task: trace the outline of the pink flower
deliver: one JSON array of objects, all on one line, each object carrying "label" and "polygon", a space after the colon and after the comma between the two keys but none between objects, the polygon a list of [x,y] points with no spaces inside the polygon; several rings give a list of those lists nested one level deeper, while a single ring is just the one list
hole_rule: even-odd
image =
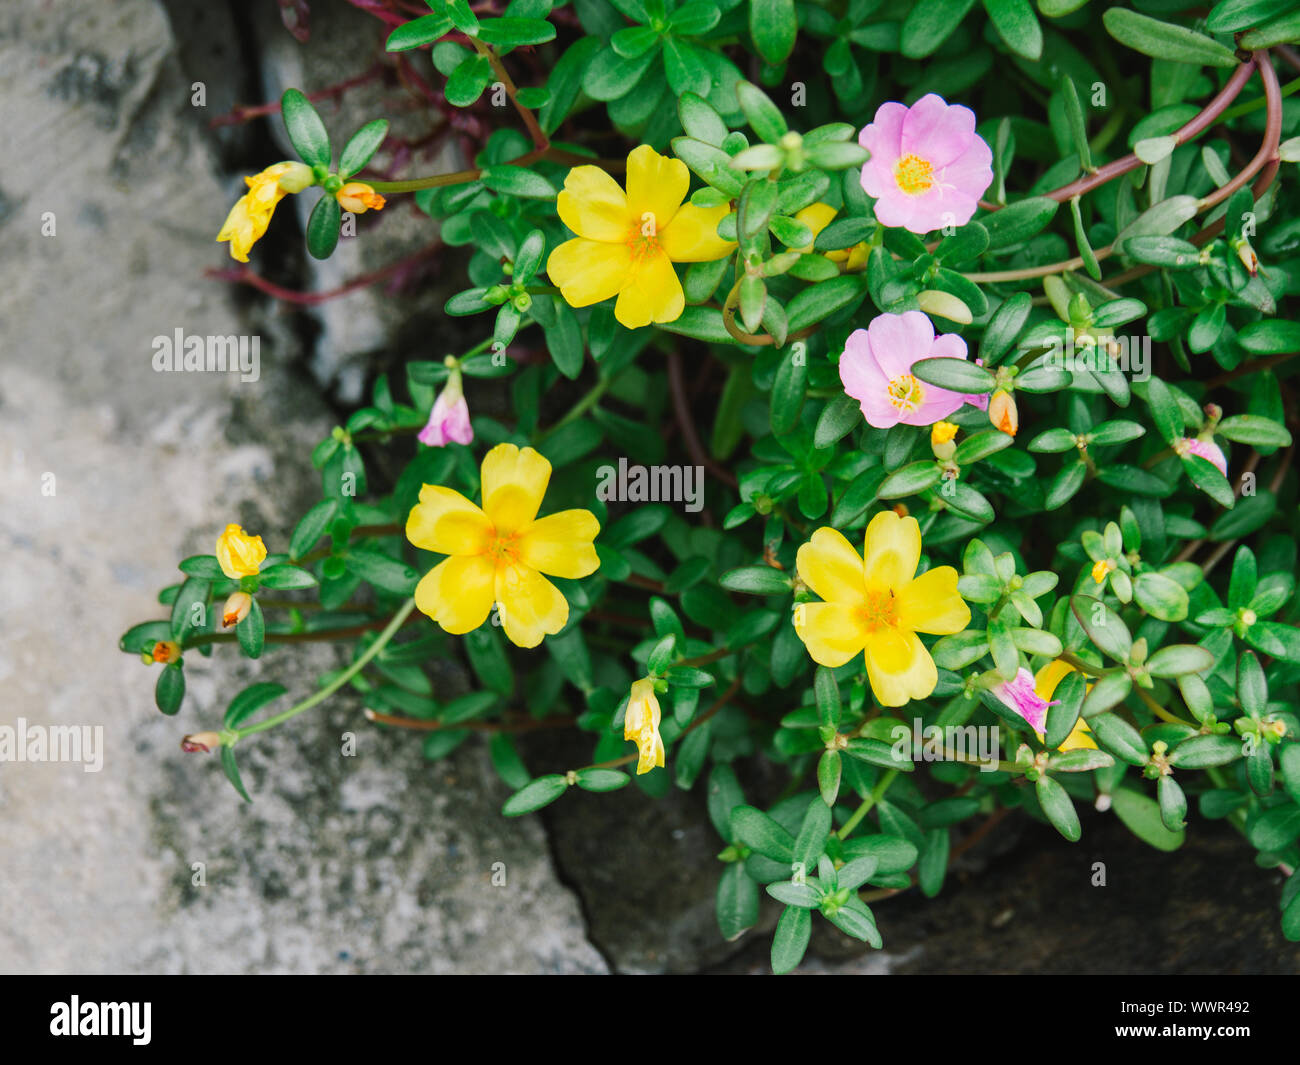
[{"label": "pink flower", "polygon": [[873,319],[866,329],[857,329],[848,338],[839,365],[841,379],[847,394],[858,400],[868,423],[877,428],[888,428],[899,423],[924,427],[946,419],[968,400],[964,395],[925,383],[911,373],[912,366],[917,360],[934,357],[967,358],[966,342],[956,334],[935,335],[932,322],[920,311],[907,311],[902,314],[883,314]]},{"label": "pink flower", "polygon": [[418,435],[419,441],[429,446],[441,447],[452,441],[467,446],[474,438],[467,404],[462,389],[460,369],[453,369],[446,386],[433,405],[427,424]]},{"label": "pink flower", "polygon": [[876,199],[875,216],[885,226],[905,228],[919,234],[948,226],[964,226],[974,214],[980,197],[993,181],[992,152],[987,143],[975,133],[975,115],[968,107],[948,104],[936,94],[927,94],[909,108],[895,101],[880,105],[873,121],[862,130],[858,142],[872,154],[860,173],[864,192]]},{"label": "pink flower", "polygon": [[1174,443],[1173,447],[1176,453],[1181,456],[1190,454],[1200,457],[1210,462],[1226,477],[1228,472],[1226,456],[1220,447],[1211,440],[1184,437]]},{"label": "pink flower", "polygon": [[1018,671],[1015,678],[1009,682],[1004,682],[992,688],[991,693],[1025,720],[1040,737],[1044,733],[1047,709],[1056,701],[1048,702],[1036,691],[1034,674],[1022,667]]}]

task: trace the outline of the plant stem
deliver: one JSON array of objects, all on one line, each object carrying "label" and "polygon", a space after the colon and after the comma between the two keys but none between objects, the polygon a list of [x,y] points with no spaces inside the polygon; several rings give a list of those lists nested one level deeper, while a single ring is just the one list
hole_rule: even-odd
[{"label": "plant stem", "polygon": [[235,737],[231,744],[249,735],[268,730],[290,719],[325,700],[364,668],[388,643],[405,622],[416,605],[412,597],[406,601],[371,645],[363,654],[324,688],[280,714],[246,727],[233,730]]},{"label": "plant stem", "polygon": [[868,795],[836,834],[839,839],[846,839],[856,828],[867,814],[883,796],[899,773],[899,770],[891,769],[879,780]]}]

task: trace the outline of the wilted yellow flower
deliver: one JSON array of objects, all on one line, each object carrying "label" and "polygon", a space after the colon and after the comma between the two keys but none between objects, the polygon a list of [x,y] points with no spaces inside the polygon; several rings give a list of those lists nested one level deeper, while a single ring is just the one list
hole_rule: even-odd
[{"label": "wilted yellow flower", "polygon": [[737,245],[716,235],[717,224],[729,213],[726,205],[705,209],[684,202],[689,188],[689,170],[680,160],[664,157],[645,144],[634,149],[627,158],[626,193],[608,173],[592,164],[572,168],[557,199],[558,216],[578,236],[556,247],[548,259],[546,271],[571,307],[584,307],[616,296],[615,319],[628,328],[675,321],[685,308],[684,293],[672,263],[710,261],[726,257]]},{"label": "wilted yellow flower", "polygon": [[665,748],[659,732],[661,710],[654,691],[653,682],[648,678],[642,678],[632,684],[624,722],[624,740],[634,740],[638,744],[639,755],[637,771],[638,775],[665,765]]},{"label": "wilted yellow flower", "polygon": [[915,577],[921,550],[921,534],[916,518],[899,516],[891,510],[878,513],[867,526],[864,558],[840,532],[828,527],[819,528],[798,551],[796,562],[800,579],[826,602],[798,604],[795,611],[794,626],[815,662],[835,669],[863,652],[871,688],[881,705],[896,706],[930,695],[937,683],[937,666],[915,633],[950,634],[962,631],[970,621],[970,610],[957,591],[957,572],[952,566],[939,566]]},{"label": "wilted yellow flower", "polygon": [[354,213],[362,213],[368,209],[380,210],[385,206],[386,200],[369,185],[361,182],[348,182],[339,189],[335,195],[342,209]]},{"label": "wilted yellow flower", "polygon": [[[1037,671],[1034,679],[1035,691],[1044,701],[1049,702],[1056,689],[1065,676],[1075,671],[1075,667],[1060,659],[1055,659]],[[1058,750],[1065,751],[1078,748],[1096,749],[1097,745],[1092,737],[1091,730],[1081,715],[1068,737],[1059,745]],[[1043,733],[1035,733],[1041,743],[1044,739]]]},{"label": "wilted yellow flower", "polygon": [[[864,241],[846,249],[837,249],[821,253],[827,259],[839,265],[842,270],[849,272],[859,271],[865,268],[871,247]],[[838,212],[835,208],[819,201],[800,210],[794,216],[796,220],[808,226],[813,235],[813,242],[834,218]],[[811,243],[796,250],[806,254],[814,252],[814,245]]]},{"label": "wilted yellow flower", "polygon": [[257,575],[260,566],[268,554],[260,536],[250,536],[237,524],[231,523],[226,526],[216,543],[215,554],[223,573],[231,579]]},{"label": "wilted yellow flower", "polygon": [[246,617],[251,610],[252,602],[252,597],[245,592],[239,591],[229,596],[223,608],[223,627],[228,628],[236,625]]},{"label": "wilted yellow flower", "polygon": [[482,509],[453,489],[425,484],[407,519],[406,536],[416,547],[449,556],[426,574],[415,590],[416,606],[449,633],[463,634],[482,626],[496,602],[506,636],[518,646],[531,648],[562,629],[568,620],[568,603],[559,590],[542,575],[574,579],[588,576],[600,566],[592,541],[600,530],[596,517],[588,510],[574,509],[536,518],[552,472],[549,461],[532,448],[501,443],[488,452],[481,465]]},{"label": "wilted yellow flower", "polygon": [[151,652],[152,660],[157,663],[168,664],[176,662],[181,656],[181,649],[175,641],[168,640],[166,641],[157,641],[152,648]]},{"label": "wilted yellow flower", "polygon": [[219,243],[229,241],[232,258],[248,263],[248,254],[253,244],[265,234],[276,206],[287,193],[300,191],[308,186],[314,178],[310,167],[298,162],[280,162],[255,175],[244,179],[250,190],[235,203],[216,239]]},{"label": "wilted yellow flower", "polygon": [[933,424],[931,428],[931,445],[943,444],[952,441],[960,427],[953,423],[945,421],[940,421]]}]

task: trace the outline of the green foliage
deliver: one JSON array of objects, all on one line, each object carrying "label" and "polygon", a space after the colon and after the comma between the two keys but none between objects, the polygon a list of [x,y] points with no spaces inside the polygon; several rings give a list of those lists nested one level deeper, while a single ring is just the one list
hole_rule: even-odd
[{"label": "green foliage", "polygon": [[[416,728],[430,760],[482,739],[506,788],[505,815],[531,814],[578,790],[703,788],[722,848],[715,910],[721,935],[735,940],[774,906],[773,971],[798,967],[817,918],[876,948],[883,940],[868,902],[904,890],[941,893],[953,853],[982,820],[1012,807],[1077,842],[1107,810],[1150,847],[1174,851],[1202,818],[1228,818],[1272,869],[1300,862],[1300,637],[1295,593],[1297,494],[1293,461],[1297,214],[1293,130],[1268,53],[1242,64],[1238,51],[1300,38],[1289,4],[1222,0],[1201,20],[1167,5],[1086,5],[1075,0],[851,0],[620,0],[563,7],[515,0],[500,18],[481,18],[460,0],[390,29],[387,51],[406,53],[481,140],[466,172],[372,186],[388,197],[411,192],[449,250],[443,276],[465,273],[445,308],[465,351],[411,362],[313,450],[322,494],[255,577],[231,580],[207,554],[181,561],[182,581],[162,594],[171,619],[131,628],[121,649],[148,658],[158,640],[203,653],[229,641],[212,616],[233,591],[255,596],[232,639],[248,658],[305,639],[340,639],[354,652],[323,690],[350,685],[381,726]],[[496,615],[469,633],[448,632],[402,605],[437,560],[401,535],[423,485],[440,485],[480,502],[482,454],[501,442],[537,448],[553,465],[544,512],[588,508],[600,522],[595,574],[557,578],[568,620],[537,649],[512,646]],[[804,643],[805,612],[829,595],[800,549],[828,526],[860,550],[868,522],[891,509],[918,521],[922,571],[950,566],[970,622],[922,638],[935,684],[903,707],[886,706],[863,656],[819,666]],[[554,256],[573,235],[576,166],[598,166],[623,183],[626,153],[642,143],[685,165],[692,208],[712,210],[729,255],[675,266],[685,306],[654,326],[629,328],[621,298],[571,305]],[[885,100],[910,104],[931,92],[973,108],[994,176],[971,219],[923,234],[883,224],[862,180],[861,126]],[[911,312],[963,341],[970,358],[920,357],[910,367],[916,388],[960,393],[947,440],[924,424],[872,425],[867,406],[846,392],[852,335],[880,316]],[[323,181],[334,154],[323,121],[299,91],[282,101],[289,141]],[[630,685],[645,677],[653,696],[667,767],[633,775]],[[574,727],[589,739],[591,764],[558,772],[511,737],[540,724]],[[469,400],[474,442],[411,448],[440,391]],[[236,695],[225,714],[221,759],[233,786],[247,799],[231,749],[281,687],[261,682]],[[326,258],[339,242],[340,204],[324,194],[306,226],[309,253]],[[376,118],[346,142],[338,176],[355,175],[385,143],[386,121]],[[426,665],[440,657],[463,661],[479,690],[455,700],[435,694]],[[183,661],[161,667],[155,698],[165,714],[182,709]],[[630,467],[677,471],[668,497],[631,491]],[[1287,937],[1300,940],[1300,900],[1293,875],[1280,920]],[[1038,675],[1043,734],[1024,715],[1025,675]],[[770,806],[762,782],[778,765],[790,784]],[[953,747],[965,728],[992,741],[988,750]]]}]

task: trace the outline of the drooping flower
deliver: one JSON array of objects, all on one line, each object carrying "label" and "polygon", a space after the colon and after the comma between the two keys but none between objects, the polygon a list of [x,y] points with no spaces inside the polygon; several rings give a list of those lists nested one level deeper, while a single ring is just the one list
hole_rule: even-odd
[{"label": "drooping flower", "polygon": [[[814,252],[814,243],[820,234],[838,213],[836,209],[820,201],[800,210],[794,216],[796,220],[808,226],[813,235],[813,242],[796,250],[806,254]],[[865,240],[849,248],[832,250],[821,253],[826,259],[838,265],[843,272],[856,272],[865,269],[871,248]]]},{"label": "drooping flower", "polygon": [[572,168],[556,201],[560,218],[577,236],[553,249],[545,270],[571,307],[584,307],[616,296],[615,318],[627,328],[676,321],[685,307],[684,293],[672,263],[712,261],[728,256],[737,245],[716,235],[717,224],[729,213],[726,205],[704,209],[685,202],[689,186],[689,170],[680,160],[664,157],[645,144],[634,149],[627,158],[626,194],[609,174],[592,164]]},{"label": "drooping flower", "polygon": [[990,689],[991,693],[1025,720],[1040,738],[1046,726],[1046,716],[1048,708],[1051,704],[1039,694],[1035,687],[1035,679],[1028,669],[1021,667],[1012,681],[1005,681]]},{"label": "drooping flower", "polygon": [[[1061,659],[1055,659],[1038,670],[1034,679],[1035,689],[1039,697],[1045,701],[1050,700],[1062,680],[1070,673],[1076,671],[1074,666]],[[1078,748],[1098,749],[1089,727],[1081,715],[1068,737],[1059,745],[1058,750],[1065,751]],[[1043,741],[1043,734],[1038,734],[1038,740]],[[1086,690],[1092,688],[1090,683]]]},{"label": "drooping flower", "polygon": [[519,647],[536,647],[546,635],[558,633],[568,621],[569,605],[561,592],[543,575],[574,579],[588,576],[600,566],[592,541],[600,530],[596,516],[584,509],[571,509],[540,518],[536,517],[549,481],[552,464],[534,449],[501,443],[486,454],[481,467],[482,509],[451,488],[425,484],[407,519],[406,536],[416,547],[449,556],[426,574],[415,589],[416,606],[449,633],[464,634],[480,627],[497,604],[504,634]]},{"label": "drooping flower", "polygon": [[929,319],[919,311],[907,311],[901,314],[882,314],[873,319],[866,329],[857,329],[848,338],[839,364],[840,376],[847,394],[858,400],[868,424],[878,428],[888,428],[898,424],[926,426],[949,417],[967,400],[964,395],[922,382],[910,371],[917,360],[934,357],[966,358],[968,353],[966,342],[956,334],[936,335]]},{"label": "drooping flower", "polygon": [[257,575],[261,564],[267,556],[267,551],[261,537],[248,535],[238,524],[229,523],[216,542],[215,555],[224,574],[231,579]]},{"label": "drooping flower", "polygon": [[1203,439],[1192,437],[1183,437],[1176,441],[1173,446],[1175,453],[1181,456],[1190,455],[1195,455],[1211,463],[1226,477],[1228,470],[1226,456],[1220,447],[1211,439]]},{"label": "drooping flower", "polygon": [[873,517],[866,530],[864,555],[860,555],[844,536],[832,527],[819,528],[798,551],[796,561],[799,578],[824,601],[798,604],[793,622],[812,659],[823,666],[840,667],[864,651],[868,678],[877,700],[884,706],[902,706],[909,700],[929,697],[937,682],[937,667],[916,633],[950,634],[962,631],[970,621],[970,610],[957,591],[957,572],[952,566],[940,566],[915,576],[921,552],[921,536],[917,519],[886,510]]},{"label": "drooping flower", "polygon": [[356,214],[363,213],[368,209],[379,210],[385,206],[386,200],[369,185],[361,182],[347,182],[334,194],[342,209]]},{"label": "drooping flower", "polygon": [[636,741],[639,753],[637,775],[643,774],[656,767],[663,767],[665,763],[665,748],[659,732],[661,710],[650,678],[642,678],[632,684],[624,720],[624,739]]},{"label": "drooping flower", "polygon": [[873,122],[862,130],[858,142],[872,154],[860,172],[864,192],[876,199],[875,216],[882,224],[924,234],[943,227],[966,225],[976,211],[980,197],[993,180],[992,150],[975,132],[975,113],[962,105],[950,105],[931,92],[909,107],[897,102],[886,102],[877,109]]},{"label": "drooping flower", "polygon": [[463,393],[462,372],[458,367],[452,367],[446,384],[433,405],[427,423],[418,435],[418,440],[428,446],[441,447],[451,442],[467,445],[473,441],[473,431],[470,421],[468,406]]},{"label": "drooping flower", "polygon": [[231,257],[246,264],[251,246],[265,234],[276,206],[286,194],[300,192],[315,180],[311,168],[300,162],[281,162],[267,168],[257,175],[244,178],[250,190],[242,196],[232,208],[216,239],[219,243],[229,241]]}]

